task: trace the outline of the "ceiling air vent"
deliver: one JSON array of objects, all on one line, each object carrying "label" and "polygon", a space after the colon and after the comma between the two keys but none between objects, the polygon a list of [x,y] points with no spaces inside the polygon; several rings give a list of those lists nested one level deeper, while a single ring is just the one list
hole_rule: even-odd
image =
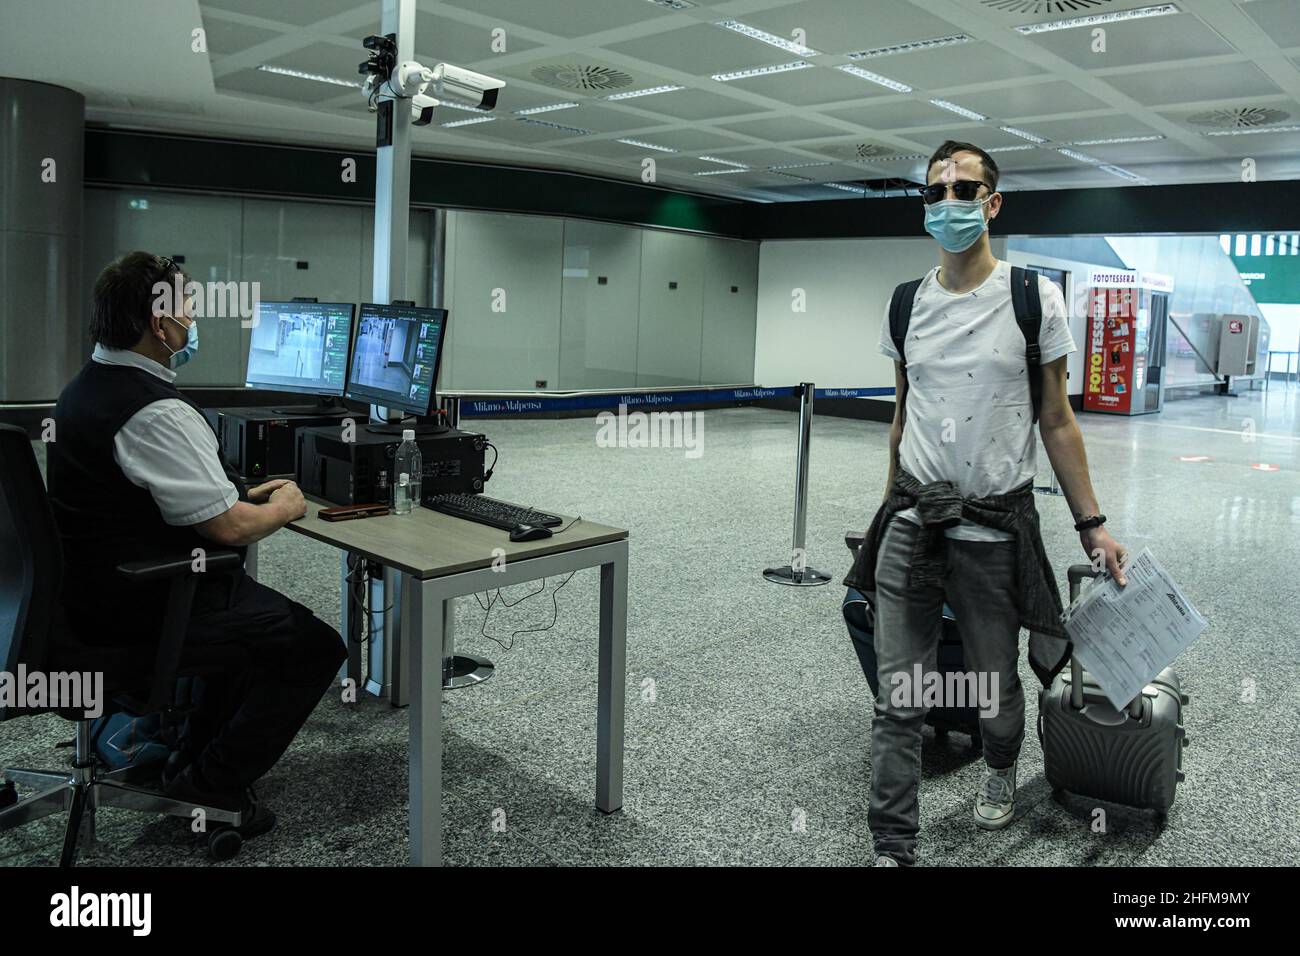
[{"label": "ceiling air vent", "polygon": [[530,74],[539,82],[558,89],[598,93],[622,90],[633,85],[634,81],[631,75],[612,67],[590,64],[552,64],[535,67]]},{"label": "ceiling air vent", "polygon": [[1291,114],[1280,110],[1263,107],[1236,107],[1232,108],[1210,110],[1190,115],[1187,119],[1190,124],[1218,129],[1253,129],[1273,124],[1289,119]]},{"label": "ceiling air vent", "polygon": [[1086,14],[1098,8],[1110,5],[1114,0],[980,0],[981,4],[988,8],[1011,14],[1029,14],[1033,15],[1056,14]]},{"label": "ceiling air vent", "polygon": [[878,144],[868,143],[848,143],[825,148],[822,152],[852,162],[867,162],[884,158],[891,158],[898,152],[895,148]]}]

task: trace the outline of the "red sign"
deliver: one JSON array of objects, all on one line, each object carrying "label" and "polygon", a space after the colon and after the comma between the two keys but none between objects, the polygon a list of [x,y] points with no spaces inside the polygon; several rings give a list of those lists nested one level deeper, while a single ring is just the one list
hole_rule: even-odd
[{"label": "red sign", "polygon": [[1242,332],[1243,324],[1241,320],[1237,319],[1229,319],[1229,334],[1238,334]]},{"label": "red sign", "polygon": [[1279,466],[1266,463],[1256,463],[1251,465],[1252,469],[1268,472],[1275,472],[1279,470]]},{"label": "red sign", "polygon": [[1137,367],[1132,347],[1134,337],[1138,292],[1132,288],[1095,288],[1090,292],[1087,361],[1085,372],[1084,409],[1099,411],[1129,412]]}]

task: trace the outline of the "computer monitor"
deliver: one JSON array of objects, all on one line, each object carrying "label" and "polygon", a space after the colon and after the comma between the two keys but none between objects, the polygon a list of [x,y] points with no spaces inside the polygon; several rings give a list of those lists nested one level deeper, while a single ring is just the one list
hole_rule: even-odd
[{"label": "computer monitor", "polygon": [[[345,393],[350,340],[355,306],[350,303],[322,303],[306,301],[263,301],[256,302],[246,374],[246,386],[315,395],[322,399],[338,398]],[[331,404],[323,400],[318,407],[304,407],[303,411],[324,410]]]},{"label": "computer monitor", "polygon": [[429,414],[433,405],[448,317],[448,310],[400,305],[361,304],[353,337],[352,355],[345,394],[348,399],[424,416]]}]

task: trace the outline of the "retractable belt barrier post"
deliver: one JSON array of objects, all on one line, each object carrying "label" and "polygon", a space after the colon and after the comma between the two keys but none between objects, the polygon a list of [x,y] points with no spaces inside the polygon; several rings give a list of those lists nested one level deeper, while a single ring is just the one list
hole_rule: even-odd
[{"label": "retractable belt barrier post", "polygon": [[808,567],[806,561],[806,519],[809,459],[815,388],[814,383],[803,383],[799,386],[800,394],[800,407],[796,456],[796,472],[792,550],[790,565],[766,569],[762,575],[769,581],[790,586],[816,586],[830,582],[829,576]]}]

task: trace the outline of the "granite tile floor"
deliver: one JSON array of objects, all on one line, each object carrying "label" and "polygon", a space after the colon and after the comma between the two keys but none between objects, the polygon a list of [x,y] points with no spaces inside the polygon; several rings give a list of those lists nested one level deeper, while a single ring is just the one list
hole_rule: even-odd
[{"label": "granite tile floor", "polygon": [[[838,610],[848,560],[842,532],[864,527],[885,483],[887,433],[881,424],[818,417],[812,443],[808,544],[810,565],[836,576],[831,586],[793,590],[764,582],[761,569],[789,560],[796,416],[782,411],[744,408],[703,412],[703,455],[692,459],[681,449],[599,449],[593,420],[477,422],[503,451],[491,494],[630,528],[625,808],[608,818],[593,810],[597,574],[579,571],[557,595],[558,621],[550,630],[518,635],[506,650],[511,631],[549,623],[556,578],[538,596],[485,614],[473,598],[457,604],[458,644],[498,663],[492,681],[445,696],[444,837],[448,865],[840,865],[872,862],[865,816],[870,763],[870,701]],[[1189,695],[1187,777],[1168,819],[1108,806],[1106,832],[1092,832],[1092,801],[1051,798],[1031,722],[1021,761],[1018,822],[1000,834],[978,831],[969,820],[982,763],[961,735],[924,739],[920,862],[926,865],[1294,864],[1300,856],[1296,728],[1300,725],[1300,642],[1297,638],[1300,553],[1300,390],[1278,388],[1170,401],[1161,415],[1134,419],[1081,415],[1097,492],[1119,540],[1149,547],[1168,565],[1211,625],[1176,665]],[[261,789],[282,822],[228,865],[392,865],[406,860],[407,714],[371,697],[351,706],[329,695]],[[100,841],[82,860],[99,865],[212,865],[179,822],[109,810],[100,815]],[[282,531],[263,545],[262,578],[338,625],[337,556],[326,547]],[[51,717],[0,724],[0,764],[58,766],[69,726]],[[50,820],[0,835],[0,863],[51,864],[57,856],[62,826]],[[1059,577],[1082,556],[1062,498],[1039,499],[1048,550]],[[1026,665],[1021,668],[1026,688],[1038,686]],[[507,592],[513,602],[531,589],[522,585]]]}]

